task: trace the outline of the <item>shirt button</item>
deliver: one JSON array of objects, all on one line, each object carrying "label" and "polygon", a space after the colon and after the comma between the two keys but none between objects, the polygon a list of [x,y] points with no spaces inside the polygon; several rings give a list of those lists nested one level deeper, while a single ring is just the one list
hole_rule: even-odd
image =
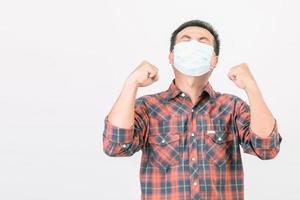
[{"label": "shirt button", "polygon": [[123,144],[122,147],[125,148],[127,147],[127,144]]},{"label": "shirt button", "polygon": [[185,93],[181,93],[181,97],[185,97]]},{"label": "shirt button", "polygon": [[222,141],[222,138],[220,137],[219,136],[218,141]]},{"label": "shirt button", "polygon": [[197,182],[194,182],[193,185],[196,186],[197,186]]},{"label": "shirt button", "polygon": [[166,142],[164,138],[161,142],[162,143],[164,144]]},{"label": "shirt button", "polygon": [[191,133],[191,136],[194,137],[196,135],[193,133]]},{"label": "shirt button", "polygon": [[191,112],[194,112],[194,109],[192,109]]},{"label": "shirt button", "polygon": [[192,160],[193,161],[197,160],[193,157]]}]

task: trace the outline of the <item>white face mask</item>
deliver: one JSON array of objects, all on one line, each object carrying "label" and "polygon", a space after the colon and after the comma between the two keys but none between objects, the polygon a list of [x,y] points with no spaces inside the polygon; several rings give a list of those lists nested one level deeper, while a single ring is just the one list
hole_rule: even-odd
[{"label": "white face mask", "polygon": [[174,56],[174,67],[182,73],[189,76],[200,76],[210,71],[210,66],[211,60],[213,53],[214,50],[212,46],[193,40],[186,42],[181,42],[175,45],[173,50]]}]

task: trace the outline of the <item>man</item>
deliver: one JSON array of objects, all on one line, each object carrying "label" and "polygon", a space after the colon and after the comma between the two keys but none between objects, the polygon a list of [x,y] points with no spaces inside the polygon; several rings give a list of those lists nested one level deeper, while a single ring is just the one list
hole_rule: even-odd
[{"label": "man", "polygon": [[110,156],[130,156],[142,149],[142,156],[140,172],[142,199],[168,200],[229,199],[244,199],[243,170],[240,149],[240,145],[244,152],[254,155],[264,160],[274,158],[278,153],[281,140],[274,117],[268,108],[256,83],[246,63],[232,67],[228,74],[229,79],[246,92],[250,105],[234,95],[218,93],[214,91],[208,80],[218,61],[220,42],[218,34],[209,23],[198,20],[192,20],[181,25],[172,34],[170,47],[169,62],[173,66],[175,77],[168,90],[156,94],[139,97],[136,101],[137,89],[147,86],[158,80],[158,69],[147,61],[143,61],[130,75],[126,81],[119,97],[105,120],[105,128],[103,137],[104,151]]}]

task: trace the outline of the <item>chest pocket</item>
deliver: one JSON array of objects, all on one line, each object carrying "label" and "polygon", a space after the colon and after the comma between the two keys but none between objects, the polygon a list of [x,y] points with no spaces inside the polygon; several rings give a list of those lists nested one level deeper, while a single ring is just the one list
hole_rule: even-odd
[{"label": "chest pocket", "polygon": [[180,134],[174,133],[170,134],[158,135],[152,135],[148,137],[148,147],[149,161],[153,166],[163,168],[165,169],[171,166],[178,165],[180,162],[181,155],[180,148]]},{"label": "chest pocket", "polygon": [[234,146],[234,137],[233,133],[229,132],[227,132],[224,130],[216,130],[214,131],[208,131],[205,135],[205,141],[206,157],[210,164],[216,165],[220,167],[227,163],[231,157],[233,150]]}]

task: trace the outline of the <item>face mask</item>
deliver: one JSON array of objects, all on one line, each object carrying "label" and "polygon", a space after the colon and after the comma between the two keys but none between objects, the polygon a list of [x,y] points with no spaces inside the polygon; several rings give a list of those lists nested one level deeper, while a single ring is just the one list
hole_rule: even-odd
[{"label": "face mask", "polygon": [[189,76],[200,76],[210,71],[210,64],[214,49],[210,45],[195,41],[196,40],[190,40],[192,41],[185,42],[181,42],[175,45],[173,53],[174,53],[174,67],[182,73]]}]

